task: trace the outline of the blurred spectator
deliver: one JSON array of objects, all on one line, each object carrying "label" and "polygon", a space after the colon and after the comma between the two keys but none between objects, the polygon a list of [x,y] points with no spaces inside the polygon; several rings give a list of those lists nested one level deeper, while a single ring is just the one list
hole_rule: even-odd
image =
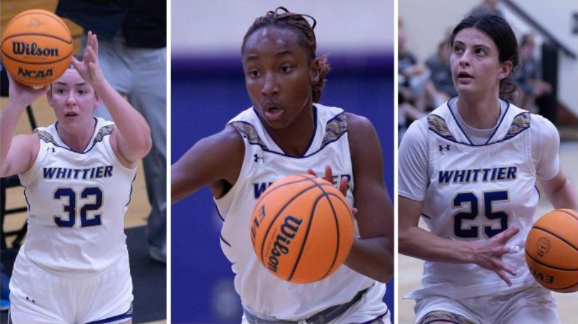
[{"label": "blurred spectator", "polygon": [[500,1],[501,0],[483,0],[483,2],[472,9],[469,15],[475,15],[492,14],[497,15],[503,18],[504,16],[503,14],[497,7]]},{"label": "blurred spectator", "polygon": [[[399,142],[403,136],[403,134],[412,121],[425,116],[424,109],[419,93],[419,82],[425,83],[429,77],[429,73],[425,74],[425,66],[417,64],[417,61],[414,55],[406,49],[406,38],[405,33],[401,28],[401,22],[399,22],[398,39],[398,124]],[[422,76],[413,80],[413,90],[411,79],[416,76]],[[417,108],[414,104],[419,103],[420,108]]]},{"label": "blurred spectator", "polygon": [[451,49],[449,48],[447,39],[445,39],[438,44],[437,54],[432,55],[426,62],[426,66],[431,70],[431,79],[436,89],[446,100],[457,95],[457,91],[456,91],[453,83],[449,61],[451,53]]},{"label": "blurred spectator", "polygon": [[536,99],[544,95],[550,94],[553,88],[546,82],[541,79],[541,70],[539,62],[534,56],[535,43],[534,36],[530,34],[526,34],[522,38],[520,45],[520,59],[521,65],[517,70],[515,74],[517,84],[521,90],[519,99],[517,105],[522,108],[530,111],[535,110]]}]

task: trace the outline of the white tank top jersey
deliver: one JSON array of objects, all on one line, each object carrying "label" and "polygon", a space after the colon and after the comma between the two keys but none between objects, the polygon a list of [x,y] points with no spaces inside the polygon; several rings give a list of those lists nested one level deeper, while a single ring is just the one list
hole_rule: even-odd
[{"label": "white tank top jersey", "polygon": [[271,183],[288,175],[306,173],[310,167],[319,175],[324,175],[326,164],[332,167],[335,184],[343,175],[349,179],[347,198],[352,204],[354,183],[348,138],[346,116],[342,109],[314,104],[315,132],[309,147],[303,157],[291,157],[284,154],[267,133],[256,113],[252,108],[246,110],[228,122],[244,137],[245,147],[245,155],[240,174],[236,183],[226,195],[215,202],[224,223],[221,234],[221,246],[226,256],[232,264],[232,269],[235,274],[235,287],[241,298],[244,307],[256,315],[287,320],[295,320],[307,318],[329,307],[350,301],[359,291],[379,283],[344,266],[340,267],[334,274],[318,282],[304,285],[290,283],[274,277],[257,259],[253,249],[250,237],[250,219],[252,211],[259,197]]},{"label": "white tank top jersey", "polygon": [[137,169],[128,169],[121,164],[115,155],[109,141],[115,124],[98,118],[92,138],[84,152],[78,153],[71,150],[60,138],[57,131],[58,123],[45,128],[39,128],[35,131],[39,137],[40,147],[37,158],[31,169],[20,175],[20,180],[25,189],[25,195],[28,206],[28,232],[26,242],[20,251],[34,263],[45,268],[62,271],[82,272],[97,272],[109,267],[127,255],[126,238],[124,231],[124,215],[130,200],[132,185]]},{"label": "white tank top jersey", "polygon": [[[493,272],[472,264],[457,264],[438,262],[425,262],[422,288],[411,293],[408,298],[423,298],[436,295],[446,296],[455,299],[493,295],[508,294],[537,284],[529,272],[525,262],[524,253],[525,239],[533,223],[533,218],[539,199],[539,192],[535,185],[537,172],[532,150],[536,147],[533,143],[543,133],[552,134],[553,125],[542,118],[505,102],[501,102],[504,112],[493,132],[484,143],[477,144],[465,133],[457,120],[456,97],[435,110],[425,119],[417,122],[427,123],[427,144],[428,148],[427,165],[428,182],[421,200],[419,194],[412,194],[410,175],[412,166],[404,162],[406,153],[400,148],[400,196],[424,202],[422,216],[431,232],[445,239],[474,241],[487,240],[515,224],[521,231],[506,244],[519,247],[519,252],[504,255],[502,260],[519,273],[511,279],[514,285],[510,288]],[[559,161],[555,158],[550,160],[549,173],[550,179],[557,173]]]}]

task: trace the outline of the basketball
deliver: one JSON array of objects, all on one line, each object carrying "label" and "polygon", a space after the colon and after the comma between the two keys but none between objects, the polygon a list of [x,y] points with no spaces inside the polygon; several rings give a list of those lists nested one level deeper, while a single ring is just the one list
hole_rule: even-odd
[{"label": "basketball", "polygon": [[526,260],[530,270],[535,279],[543,286],[553,291],[564,293],[574,292],[578,291],[578,213],[572,210],[566,209],[558,209],[550,212],[541,217],[533,226],[528,235],[525,248],[526,252]]},{"label": "basketball", "polygon": [[71,32],[62,20],[54,14],[45,10],[34,9],[22,12],[13,18],[6,27],[2,35],[2,57],[4,65],[10,74],[20,83],[31,86],[40,87],[49,84],[61,76],[70,65],[73,48]]},{"label": "basketball", "polygon": [[293,283],[304,284],[318,281],[327,277],[340,267],[349,253],[353,240],[353,216],[346,200],[340,191],[327,181],[310,175],[301,174],[286,177],[277,181],[266,190],[258,201],[253,211],[251,221],[251,238],[257,258],[270,272],[279,278]]}]

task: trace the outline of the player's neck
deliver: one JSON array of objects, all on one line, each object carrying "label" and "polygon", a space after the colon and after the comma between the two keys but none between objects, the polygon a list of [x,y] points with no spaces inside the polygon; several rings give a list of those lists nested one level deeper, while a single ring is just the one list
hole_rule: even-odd
[{"label": "player's neck", "polygon": [[59,123],[59,127],[57,129],[58,134],[61,139],[69,148],[75,152],[84,152],[88,145],[92,137],[96,123],[96,119],[92,118],[93,122],[89,126],[78,128],[78,129]]},{"label": "player's neck", "polygon": [[493,94],[473,97],[474,96],[464,96],[460,95],[457,102],[457,109],[464,122],[471,127],[478,129],[491,129],[496,125],[501,114],[501,109],[500,102],[497,96]]},{"label": "player's neck", "polygon": [[307,151],[312,140],[315,135],[315,116],[312,108],[304,114],[302,114],[289,125],[285,128],[277,129],[272,128],[265,125],[267,131],[269,135],[273,140],[283,151],[287,155],[297,157],[303,156]]}]

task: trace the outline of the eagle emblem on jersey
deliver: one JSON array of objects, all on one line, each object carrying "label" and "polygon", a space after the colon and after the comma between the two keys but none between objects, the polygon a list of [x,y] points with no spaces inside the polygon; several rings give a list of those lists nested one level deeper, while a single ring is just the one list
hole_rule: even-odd
[{"label": "eagle emblem on jersey", "polygon": [[429,129],[437,134],[442,137],[452,141],[457,142],[457,141],[451,133],[444,119],[439,116],[433,114],[429,114],[427,118],[428,119],[428,123]]},{"label": "eagle emblem on jersey", "polygon": [[104,136],[109,135],[111,134],[114,128],[114,125],[107,125],[102,127],[101,127],[99,131],[95,137],[94,142],[95,143],[100,142],[103,140]]},{"label": "eagle emblem on jersey", "polygon": [[322,141],[321,149],[325,147],[326,145],[339,139],[343,134],[347,132],[347,122],[345,113],[341,113],[332,119],[326,124],[325,135]]},{"label": "eagle emblem on jersey", "polygon": [[507,133],[504,138],[504,140],[506,140],[514,137],[530,127],[530,124],[531,116],[529,112],[525,112],[516,116],[513,121]]},{"label": "eagle emblem on jersey", "polygon": [[37,134],[40,139],[47,143],[51,143],[56,144],[56,142],[50,133],[49,133],[45,131],[37,130],[33,131]]},{"label": "eagle emblem on jersey", "polygon": [[257,131],[254,126],[248,123],[240,121],[236,121],[231,123],[231,124],[243,137],[247,139],[250,144],[260,145],[263,150],[268,150],[268,148],[259,136]]}]

